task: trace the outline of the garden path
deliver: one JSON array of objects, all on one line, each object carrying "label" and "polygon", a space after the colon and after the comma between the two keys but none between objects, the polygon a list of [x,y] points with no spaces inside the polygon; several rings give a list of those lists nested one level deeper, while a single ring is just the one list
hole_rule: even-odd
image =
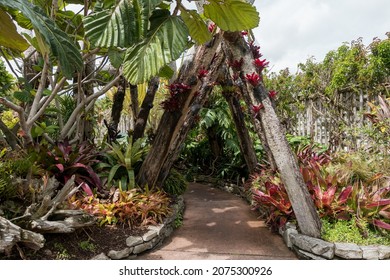
[{"label": "garden path", "polygon": [[280,236],[271,232],[265,225],[263,221],[259,221],[249,205],[239,197],[208,185],[196,183],[190,183],[188,189],[184,195],[186,206],[182,226],[174,231],[170,237],[157,249],[139,256],[137,259],[152,260],[203,260],[207,259],[220,260],[249,260],[266,259],[270,260],[297,259],[294,253],[288,249]]}]

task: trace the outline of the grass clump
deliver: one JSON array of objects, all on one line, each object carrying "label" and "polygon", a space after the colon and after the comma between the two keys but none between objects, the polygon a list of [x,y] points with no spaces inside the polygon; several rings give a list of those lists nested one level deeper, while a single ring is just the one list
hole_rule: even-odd
[{"label": "grass clump", "polygon": [[[390,235],[381,235],[381,233],[374,230],[375,229],[370,228],[368,223],[361,222],[357,223],[355,219],[347,220],[338,220],[334,222],[331,222],[327,219],[322,219],[322,239],[332,242],[354,243],[358,245],[383,245],[390,246]],[[362,235],[362,232],[364,232],[366,236]]]}]

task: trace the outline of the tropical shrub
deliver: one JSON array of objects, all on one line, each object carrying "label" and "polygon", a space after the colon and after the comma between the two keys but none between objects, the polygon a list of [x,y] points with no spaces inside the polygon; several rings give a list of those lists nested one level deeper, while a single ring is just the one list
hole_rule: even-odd
[{"label": "tropical shrub", "polygon": [[175,169],[171,169],[170,173],[166,179],[163,184],[163,190],[172,195],[180,195],[184,193],[186,191],[187,187],[187,182],[184,177],[180,172]]},{"label": "tropical shrub", "polygon": [[155,224],[163,222],[163,219],[171,213],[170,204],[170,199],[163,191],[149,192],[142,192],[138,189],[133,189],[126,191],[116,190],[112,195],[112,199],[106,200],[100,199],[96,197],[84,197],[79,199],[74,195],[69,201],[71,208],[82,209],[93,215],[97,216],[100,225],[125,225],[132,228],[151,224]]},{"label": "tropical shrub", "polygon": [[130,190],[136,187],[135,178],[135,173],[148,151],[148,147],[144,139],[139,139],[133,143],[130,137],[124,143],[112,143],[107,151],[102,153],[103,157],[102,162],[98,164],[97,168],[101,177],[107,178],[107,186],[112,184],[123,191]]}]

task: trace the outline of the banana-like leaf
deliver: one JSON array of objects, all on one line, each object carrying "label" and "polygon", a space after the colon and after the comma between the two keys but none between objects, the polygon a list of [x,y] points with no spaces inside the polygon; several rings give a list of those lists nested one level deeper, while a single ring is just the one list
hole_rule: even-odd
[{"label": "banana-like leaf", "polygon": [[53,55],[59,60],[59,64],[64,76],[71,78],[74,72],[82,69],[83,65],[83,61],[79,50],[74,43],[70,40],[69,36],[58,27],[53,20],[48,17],[39,7],[33,5],[27,0],[15,0],[11,1],[5,0],[0,0],[0,6],[13,9],[18,10],[25,16],[30,19],[32,25],[35,31],[40,33],[44,41],[49,47]]},{"label": "banana-like leaf", "polygon": [[148,35],[143,41],[128,49],[125,56],[124,67],[123,74],[131,84],[139,84],[144,82],[157,75],[162,67],[179,57],[186,48],[188,43],[188,29],[180,17],[170,15],[169,11],[165,10],[156,10],[153,17],[151,19],[151,29]]},{"label": "banana-like leaf", "polygon": [[200,16],[197,11],[193,10],[187,10],[183,8],[181,8],[181,16],[183,20],[187,26],[190,34],[193,39],[199,44],[203,44],[211,40],[212,36],[208,29],[208,28],[205,23]]},{"label": "banana-like leaf", "polygon": [[209,18],[219,26],[222,30],[229,31],[238,31],[252,29],[258,26],[260,19],[259,14],[255,7],[245,1],[241,0],[209,0],[210,4],[204,5],[204,12],[205,16]]},{"label": "banana-like leaf", "polygon": [[84,23],[86,31],[86,35],[95,46],[106,47],[127,47],[137,42],[147,34],[149,23],[149,19],[154,9],[162,0],[120,0],[112,10],[103,10],[88,16],[84,19]]},{"label": "banana-like leaf", "polygon": [[16,50],[22,52],[26,50],[29,46],[28,42],[17,32],[17,29],[12,20],[10,16],[5,12],[1,10],[0,11],[0,45],[8,48]]}]

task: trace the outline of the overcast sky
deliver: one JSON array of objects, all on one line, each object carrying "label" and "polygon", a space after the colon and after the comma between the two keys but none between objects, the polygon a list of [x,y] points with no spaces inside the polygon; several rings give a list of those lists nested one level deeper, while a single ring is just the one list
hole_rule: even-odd
[{"label": "overcast sky", "polygon": [[270,61],[271,71],[278,71],[287,67],[295,74],[297,63],[304,62],[313,55],[317,61],[321,61],[327,52],[338,48],[344,42],[349,42],[363,36],[363,41],[366,45],[372,42],[373,37],[386,38],[385,32],[390,31],[390,0],[265,0],[255,0],[255,4],[260,14],[260,25],[255,30],[255,36],[265,58]]}]

